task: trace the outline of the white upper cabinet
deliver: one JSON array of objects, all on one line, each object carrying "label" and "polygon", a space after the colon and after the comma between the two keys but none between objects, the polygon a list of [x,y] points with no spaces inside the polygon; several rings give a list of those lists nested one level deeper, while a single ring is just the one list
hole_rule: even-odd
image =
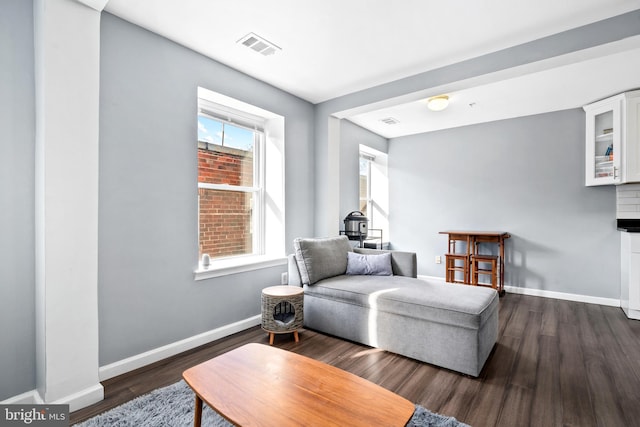
[{"label": "white upper cabinet", "polygon": [[640,118],[640,90],[614,96],[583,107],[586,113],[586,153],[585,184],[588,186],[618,184],[640,182]]}]

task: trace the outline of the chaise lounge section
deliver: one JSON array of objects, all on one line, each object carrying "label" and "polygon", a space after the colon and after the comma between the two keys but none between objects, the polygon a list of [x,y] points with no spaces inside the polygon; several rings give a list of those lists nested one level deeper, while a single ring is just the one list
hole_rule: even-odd
[{"label": "chaise lounge section", "polygon": [[[352,248],[346,236],[332,238],[314,239],[298,239],[294,241],[295,254],[289,256],[289,284],[304,287],[304,324],[308,328],[399,354],[476,377],[479,375],[497,339],[498,327],[498,294],[493,289],[454,284],[432,283],[417,278],[416,253]],[[387,262],[391,265],[386,273],[373,271],[373,274],[346,274],[357,261],[362,262],[376,264]],[[380,258],[368,257],[390,253]],[[365,257],[353,257],[355,253]]]}]

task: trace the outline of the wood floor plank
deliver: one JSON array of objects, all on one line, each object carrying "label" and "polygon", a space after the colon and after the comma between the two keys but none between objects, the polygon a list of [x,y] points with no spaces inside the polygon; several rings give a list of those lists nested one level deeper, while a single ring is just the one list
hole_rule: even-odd
[{"label": "wood floor plank", "polygon": [[636,337],[631,328],[636,325],[640,325],[640,321],[627,319],[625,316],[620,316],[621,309],[612,307],[601,307],[601,311],[609,328],[609,335],[604,337],[602,342],[603,346],[607,351],[607,359],[613,361],[611,365],[613,370],[614,378],[626,377],[629,381],[624,381],[617,385],[621,390],[624,395],[640,400],[640,364],[636,363],[640,354],[640,337]]},{"label": "wood floor plank", "polygon": [[559,310],[558,321],[564,324],[576,324],[578,320],[577,319],[575,311],[579,303],[563,300],[556,300]]},{"label": "wood floor plank", "polygon": [[461,421],[466,420],[472,403],[480,391],[482,383],[482,379],[465,376],[462,376],[459,381],[456,387],[449,396],[446,402],[440,407],[440,412],[449,416],[452,416]]},{"label": "wood floor plank", "polygon": [[562,425],[562,407],[558,405],[557,398],[561,395],[560,386],[560,377],[559,373],[560,359],[558,338],[554,336],[542,335],[540,337],[538,359],[538,368],[536,372],[535,388],[532,405],[531,413],[535,415],[536,425],[545,426],[558,426]]},{"label": "wood floor plank", "polygon": [[[524,333],[528,317],[528,307],[524,307],[513,311],[513,313],[510,318],[503,332],[502,336],[521,337]],[[523,301],[527,301],[524,298]]]},{"label": "wood floor plank", "polygon": [[558,324],[558,307],[557,300],[546,298],[543,306],[542,315],[542,325],[541,334],[549,336],[557,336]]},{"label": "wood floor plank", "polygon": [[432,390],[421,399],[419,403],[435,412],[441,413],[443,406],[444,408],[451,399],[451,396],[457,388],[462,376],[458,374],[451,375],[451,372],[446,370],[439,370],[431,382]]},{"label": "wood floor plank", "polygon": [[[640,415],[640,321],[628,320],[618,308],[512,294],[508,294],[500,300],[498,341],[479,377],[474,378],[411,359],[306,329],[300,330],[300,340],[297,344],[289,334],[276,335],[274,346],[319,360],[368,379],[430,410],[454,417],[475,427],[508,426],[625,426],[638,425]],[[77,423],[107,410],[154,389],[180,380],[183,370],[249,342],[268,344],[268,335],[257,326],[236,334],[103,382],[106,398],[99,403],[72,413],[70,422]]]},{"label": "wood floor plank", "polygon": [[505,426],[527,426],[532,420],[531,405],[533,390],[516,385],[509,384],[505,392],[506,399],[504,401],[496,425]]},{"label": "wood floor plank", "polygon": [[492,426],[496,425],[503,405],[506,398],[507,385],[510,381],[513,367],[520,344],[520,338],[516,338],[508,336],[504,336],[499,341],[489,365],[484,368],[487,370],[486,376],[474,400],[472,400],[468,413],[467,418],[463,421],[472,425],[485,426]]},{"label": "wood floor plank", "polygon": [[360,376],[379,385],[392,391],[398,389],[403,382],[416,370],[415,360],[410,359],[402,356],[386,354],[391,355],[384,362],[374,365],[370,365]]},{"label": "wood floor plank", "polygon": [[512,294],[514,295],[509,295],[509,298],[501,298],[499,306],[499,323],[498,336],[503,336],[506,328],[511,322],[511,318],[516,309],[520,307],[520,303],[522,302],[521,295],[517,294]]},{"label": "wood floor plank", "polygon": [[582,348],[579,338],[579,327],[575,324],[563,323],[560,329],[559,345],[560,353],[560,382],[563,419],[563,426],[577,426],[596,425],[589,389],[586,370]]},{"label": "wood floor plank", "polygon": [[620,395],[625,396],[637,394],[638,390],[626,386],[632,385],[627,378],[623,381],[616,381],[612,373],[621,368],[626,371],[622,375],[634,376],[633,371],[627,372],[623,356],[602,313],[600,306],[594,305],[585,305],[585,319],[580,323],[589,322],[589,327],[582,327],[581,330],[592,330],[593,332],[590,339],[586,339],[583,333],[581,341],[585,358],[585,362],[588,373],[587,379],[590,387],[591,395],[597,422],[601,425],[609,424],[614,425],[628,425],[629,420],[625,419],[620,402]]},{"label": "wood floor plank", "polygon": [[548,298],[538,297],[530,297],[526,298],[528,310],[531,311],[541,313],[543,312],[545,307],[545,303]]},{"label": "wood floor plank", "polygon": [[439,368],[428,364],[419,364],[416,368],[411,377],[406,379],[404,383],[400,385],[397,389],[393,391],[413,402],[417,403],[424,401],[429,394],[439,392],[432,384],[437,372],[439,371]]},{"label": "wood floor plank", "polygon": [[389,357],[387,353],[380,349],[365,347],[360,348],[356,348],[356,351],[352,352],[340,358],[334,366],[353,373],[356,375],[361,376],[371,368],[380,367]]},{"label": "wood floor plank", "polygon": [[531,390],[535,387],[536,375],[538,366],[539,338],[541,332],[542,312],[529,311],[527,320],[521,341],[521,346],[518,352],[514,367],[514,371],[510,383],[513,385],[522,387]]}]

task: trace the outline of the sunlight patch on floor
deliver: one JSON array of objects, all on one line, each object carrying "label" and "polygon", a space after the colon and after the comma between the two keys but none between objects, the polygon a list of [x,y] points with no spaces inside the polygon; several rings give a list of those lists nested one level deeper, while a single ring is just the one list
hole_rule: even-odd
[{"label": "sunlight patch on floor", "polygon": [[356,353],[349,358],[353,359],[363,357],[383,352],[384,350],[376,348],[372,348],[370,349],[364,350]]}]

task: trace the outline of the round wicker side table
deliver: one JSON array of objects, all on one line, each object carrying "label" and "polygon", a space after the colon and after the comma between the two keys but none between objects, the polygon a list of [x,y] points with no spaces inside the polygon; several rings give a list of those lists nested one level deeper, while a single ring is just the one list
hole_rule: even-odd
[{"label": "round wicker side table", "polygon": [[293,333],[295,342],[299,341],[298,331],[303,325],[303,289],[299,287],[283,285],[268,287],[263,289],[261,298],[262,306],[262,329],[269,333],[269,344],[272,345],[274,340],[274,334],[289,333]]}]

